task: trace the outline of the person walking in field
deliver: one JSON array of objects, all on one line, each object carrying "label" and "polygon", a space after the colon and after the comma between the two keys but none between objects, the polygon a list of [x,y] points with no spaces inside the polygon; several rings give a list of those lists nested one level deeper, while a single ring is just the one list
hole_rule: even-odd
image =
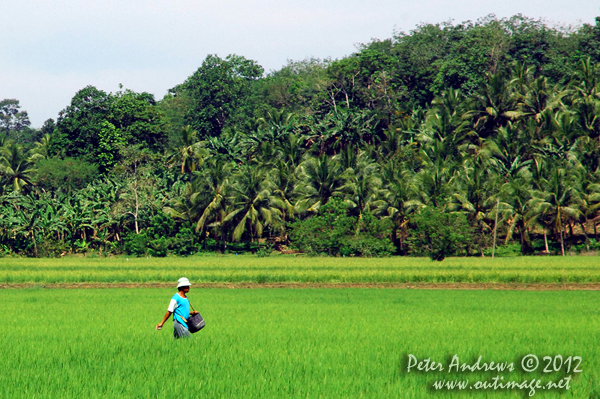
[{"label": "person walking in field", "polygon": [[177,339],[185,337],[191,337],[187,324],[187,319],[192,315],[199,312],[193,311],[190,314],[190,302],[186,295],[190,290],[191,284],[187,278],[183,277],[178,280],[178,286],[177,284],[178,291],[172,298],[166,313],[163,319],[156,327],[157,330],[161,330],[164,324],[173,313],[174,327],[174,338]]}]

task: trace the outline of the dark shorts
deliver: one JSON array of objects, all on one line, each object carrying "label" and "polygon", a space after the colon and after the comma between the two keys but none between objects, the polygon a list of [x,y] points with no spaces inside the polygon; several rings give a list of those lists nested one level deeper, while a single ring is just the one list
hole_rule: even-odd
[{"label": "dark shorts", "polygon": [[192,337],[187,327],[175,320],[174,323],[174,334],[173,334],[175,339],[184,338],[188,338]]}]

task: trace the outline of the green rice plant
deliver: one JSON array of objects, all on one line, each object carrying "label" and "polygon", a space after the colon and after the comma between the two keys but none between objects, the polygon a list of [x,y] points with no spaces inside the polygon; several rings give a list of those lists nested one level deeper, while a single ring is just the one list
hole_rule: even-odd
[{"label": "green rice plant", "polygon": [[392,258],[363,258],[299,257],[275,255],[267,257],[225,255],[213,256],[153,258],[82,258],[73,257],[58,259],[0,258],[0,284],[21,283],[143,283],[176,281],[180,276],[185,276],[198,283],[292,283],[457,283],[461,282],[486,283],[600,283],[600,263],[596,256],[562,257],[448,258],[441,262],[433,262],[425,258],[396,257]]},{"label": "green rice plant", "polygon": [[472,380],[488,380],[498,375],[508,379],[520,380],[536,377],[545,381],[563,378],[566,373],[480,372],[471,373],[425,372],[407,372],[407,354],[447,363],[454,354],[464,362],[474,362],[480,355],[484,361],[519,363],[523,355],[550,356],[582,356],[581,373],[573,373],[569,391],[537,392],[536,398],[588,398],[600,391],[600,351],[597,344],[600,327],[597,292],[571,291],[528,292],[518,291],[449,291],[364,289],[242,290],[193,288],[189,297],[208,323],[206,328],[188,340],[173,341],[171,321],[160,332],[155,329],[175,289],[0,290],[0,302],[2,357],[0,361],[0,398],[170,398],[180,396],[198,398],[289,398],[312,397],[339,398],[383,398],[472,397],[476,398],[529,397],[526,391],[480,391],[476,393],[432,391],[432,382],[439,379],[466,378]]}]

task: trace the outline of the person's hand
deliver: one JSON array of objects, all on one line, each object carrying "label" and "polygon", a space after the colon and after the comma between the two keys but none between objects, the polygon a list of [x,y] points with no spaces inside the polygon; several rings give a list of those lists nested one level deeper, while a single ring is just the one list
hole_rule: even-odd
[{"label": "person's hand", "polygon": [[161,330],[163,325],[162,323],[159,323],[156,327],[157,330]]},{"label": "person's hand", "polygon": [[192,311],[191,314],[192,315],[199,313],[198,311]]}]

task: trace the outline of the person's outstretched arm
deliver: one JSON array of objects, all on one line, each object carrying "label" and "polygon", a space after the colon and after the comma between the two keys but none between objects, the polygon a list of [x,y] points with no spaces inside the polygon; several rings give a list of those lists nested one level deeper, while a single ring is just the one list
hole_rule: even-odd
[{"label": "person's outstretched arm", "polygon": [[157,330],[161,330],[164,324],[169,318],[171,316],[172,312],[169,311],[168,310],[163,319],[156,327]]}]

